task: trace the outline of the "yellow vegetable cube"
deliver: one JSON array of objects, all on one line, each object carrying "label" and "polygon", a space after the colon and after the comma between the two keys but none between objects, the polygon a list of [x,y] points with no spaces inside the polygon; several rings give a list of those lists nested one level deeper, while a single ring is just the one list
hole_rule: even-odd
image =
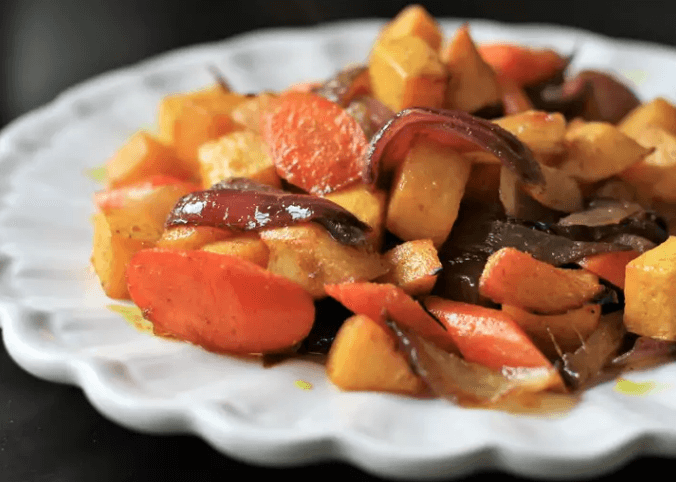
[{"label": "yellow vegetable cube", "polygon": [[361,184],[327,194],[326,198],[334,202],[354,214],[357,218],[371,227],[372,231],[368,233],[367,237],[372,246],[377,249],[381,247],[384,236],[384,230],[385,216],[387,201],[387,194],[381,190],[375,190],[364,184]]},{"label": "yellow vegetable cube", "polygon": [[437,249],[448,236],[457,217],[458,211],[471,170],[471,163],[452,149],[426,139],[421,139],[412,146],[403,162],[399,167],[392,186],[386,221],[386,227],[393,233],[404,240],[431,239]]},{"label": "yellow vegetable cube", "polygon": [[345,321],[339,330],[329,352],[326,367],[328,377],[335,385],[344,390],[367,391],[383,391],[414,395],[422,392],[425,387],[424,383],[412,370],[406,355],[398,347],[398,343],[394,335],[385,327],[364,315],[355,315]]},{"label": "yellow vegetable cube", "polygon": [[457,109],[469,112],[474,112],[482,108],[501,103],[502,91],[495,72],[483,59],[479,53],[470,35],[468,26],[465,25],[458,29],[453,39],[444,52],[442,59],[449,71],[449,82],[445,98],[445,107],[452,109]]},{"label": "yellow vegetable cube", "polygon": [[650,199],[655,198],[667,201],[676,201],[676,135],[660,128],[648,127],[642,131],[636,139],[644,147],[656,148],[654,152],[645,157],[639,162],[635,164],[621,174],[622,178],[637,188],[644,198]]},{"label": "yellow vegetable cube", "polygon": [[279,187],[280,180],[276,172],[275,167],[261,136],[251,131],[236,131],[222,137],[215,141],[205,143],[199,150],[199,157],[200,170],[203,186],[207,188],[229,177],[246,177],[261,183]]},{"label": "yellow vegetable cube", "polygon": [[639,106],[626,115],[619,125],[620,130],[628,136],[637,139],[647,127],[658,127],[663,129],[676,135],[676,107],[663,98],[658,97],[652,101]]},{"label": "yellow vegetable cube", "polygon": [[236,257],[247,260],[260,266],[266,269],[269,259],[269,250],[266,244],[260,238],[256,233],[244,233],[231,238],[207,244],[201,247],[202,250]]},{"label": "yellow vegetable cube", "polygon": [[441,44],[443,36],[439,25],[429,13],[420,5],[410,5],[402,10],[385,28],[379,37],[379,41],[410,36],[415,36],[420,38],[426,42],[432,49],[438,50]]},{"label": "yellow vegetable cube", "polygon": [[412,35],[400,38],[378,42],[374,46],[369,59],[369,73],[374,94],[382,102],[395,112],[413,106],[438,108],[442,106],[447,82],[447,72],[436,51],[423,40]]},{"label": "yellow vegetable cube", "polygon": [[430,239],[422,239],[403,243],[386,252],[383,257],[391,267],[389,272],[377,280],[382,283],[390,283],[400,287],[408,294],[412,296],[418,296],[432,292],[438,273],[443,269],[437,252]]},{"label": "yellow vegetable cube", "polygon": [[651,149],[643,147],[610,123],[598,122],[586,122],[569,127],[565,138],[568,145],[568,151],[566,159],[557,167],[571,176],[581,181],[594,182],[619,174],[641,160],[650,153]]},{"label": "yellow vegetable cube", "polygon": [[626,267],[625,294],[625,308],[624,321],[628,330],[643,336],[666,340],[676,340],[676,237],[672,236],[665,242],[628,263]]}]

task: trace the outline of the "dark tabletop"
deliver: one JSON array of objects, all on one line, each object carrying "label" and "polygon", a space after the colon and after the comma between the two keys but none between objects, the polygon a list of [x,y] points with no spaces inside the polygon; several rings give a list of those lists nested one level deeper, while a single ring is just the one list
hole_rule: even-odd
[{"label": "dark tabletop", "polygon": [[[338,19],[362,17],[393,17],[408,1],[273,1],[253,0],[220,2],[164,0],[123,0],[95,2],[84,0],[1,0],[0,5],[0,127],[25,112],[49,101],[60,91],[95,74],[132,63],[157,53],[191,44],[220,39],[255,28],[281,26],[309,25]],[[93,409],[78,388],[46,382],[35,378],[18,368],[0,343],[0,482],[158,481],[223,480],[228,476],[289,476],[313,480],[333,475],[360,480],[378,480],[342,463],[328,463],[292,469],[273,469],[250,466],[221,455],[194,436],[152,436],[132,432],[106,420]],[[507,22],[542,22],[573,26],[617,37],[642,39],[676,46],[673,1],[616,0],[611,2],[588,1],[520,0],[449,0],[422,2],[436,16],[496,19]],[[642,476],[676,468],[673,460],[643,456],[620,469],[623,475]],[[523,479],[489,470],[467,477],[466,481]],[[617,479],[617,468],[599,480]]]}]

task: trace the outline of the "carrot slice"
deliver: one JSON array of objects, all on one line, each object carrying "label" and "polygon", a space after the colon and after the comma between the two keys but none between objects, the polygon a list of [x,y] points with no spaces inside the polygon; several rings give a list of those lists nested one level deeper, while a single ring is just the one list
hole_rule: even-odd
[{"label": "carrot slice", "polygon": [[566,66],[567,60],[551,49],[534,49],[518,45],[503,43],[492,43],[478,45],[479,52],[483,58],[498,74],[514,81],[521,86],[531,85],[549,79]]},{"label": "carrot slice", "polygon": [[362,314],[383,324],[387,319],[391,319],[405,327],[412,329],[444,350],[457,352],[457,348],[453,339],[424,309],[420,304],[396,285],[364,282],[329,284],[324,286],[327,294],[339,301],[350,310],[358,314]]},{"label": "carrot slice", "polygon": [[626,265],[641,254],[636,251],[631,250],[629,251],[622,251],[599,254],[582,258],[578,263],[579,265],[587,270],[612,283],[623,290],[625,283]]},{"label": "carrot slice", "polygon": [[575,270],[558,268],[536,259],[529,254],[510,248],[502,248],[489,257],[479,281],[479,293],[497,303],[513,305],[542,314],[559,313],[580,307],[604,291],[595,274],[584,270]]},{"label": "carrot slice", "polygon": [[153,324],[155,333],[174,336],[201,346],[211,351],[239,354],[276,352],[290,347],[307,337],[314,320],[314,304],[311,296],[296,283],[269,272],[253,263],[230,256],[204,251],[190,251],[151,249],[138,252],[132,259],[127,270],[127,281],[131,298]]},{"label": "carrot slice", "polygon": [[428,310],[440,320],[446,327],[465,359],[498,370],[504,367],[552,367],[551,363],[533,343],[526,333],[509,315],[502,311],[471,304],[449,300],[432,296],[427,298],[424,303]]},{"label": "carrot slice", "polygon": [[315,194],[325,194],[361,180],[368,143],[364,133],[357,121],[338,105],[316,94],[290,91],[282,94],[272,104],[271,110],[262,116],[262,134],[269,147],[272,159],[280,176],[295,185]]}]

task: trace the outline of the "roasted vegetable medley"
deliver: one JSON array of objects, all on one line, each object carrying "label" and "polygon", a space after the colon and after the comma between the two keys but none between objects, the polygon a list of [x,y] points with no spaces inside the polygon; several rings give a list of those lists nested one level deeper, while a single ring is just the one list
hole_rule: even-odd
[{"label": "roasted vegetable medley", "polygon": [[622,81],[609,74],[592,70],[570,75],[570,58],[552,50],[505,43],[475,44],[467,24],[445,39],[437,23],[421,6],[409,6],[381,30],[364,65],[349,66],[330,79],[252,95],[232,92],[222,77],[201,91],[171,94],[159,103],[158,132],[139,131],[106,163],[107,187],[95,196],[93,266],[108,297],[133,300],[158,335],[181,339],[215,352],[234,355],[324,356],[328,378],[340,389],[382,391],[422,397],[443,397],[466,406],[514,409],[552,405],[620,372],[670,361],[676,353],[676,238],[670,236],[670,220],[676,219],[676,106],[661,97],[642,103]]}]

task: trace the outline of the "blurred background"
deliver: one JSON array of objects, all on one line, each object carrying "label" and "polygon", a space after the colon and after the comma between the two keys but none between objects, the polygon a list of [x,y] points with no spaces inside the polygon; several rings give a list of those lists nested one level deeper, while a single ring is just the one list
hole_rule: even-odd
[{"label": "blurred background", "polygon": [[[285,1],[251,0],[208,1],[151,0],[0,0],[0,128],[24,113],[51,101],[59,92],[94,75],[134,63],[158,53],[201,42],[215,41],[253,29],[283,26],[306,26],[343,19],[367,17],[391,18],[410,2],[396,0],[291,0]],[[3,482],[26,481],[72,482],[79,481],[152,481],[215,480],[236,474],[317,478],[330,475],[361,480],[375,480],[344,464],[323,464],[311,468],[279,469],[252,468],[218,454],[201,441],[191,437],[154,437],[133,433],[104,419],[94,410],[77,388],[40,381],[19,369],[0,344],[0,478]],[[676,46],[676,3],[672,0],[447,0],[439,1],[419,1],[436,17],[482,18],[512,23],[547,23],[581,28],[614,37],[638,39]],[[676,461],[646,456],[623,469],[624,475],[642,475],[676,468]],[[462,480],[476,482],[480,480],[519,481],[519,477],[489,472]],[[598,480],[615,480],[613,474]]]},{"label": "blurred background", "polygon": [[[0,0],[0,126],[29,110],[47,102],[64,89],[93,75],[136,62],[152,55],[183,46],[222,39],[252,29],[282,26],[302,26],[350,18],[370,17],[391,18],[410,2],[394,0],[367,1],[363,0],[290,0],[286,1],[256,0],[239,1],[119,0],[92,1],[84,0]],[[668,0],[617,0],[613,1],[587,0],[444,0],[422,2],[434,16],[491,19],[513,23],[543,22],[577,27],[616,37],[635,38],[676,46],[676,31],[671,13],[676,12],[676,2]]]}]

